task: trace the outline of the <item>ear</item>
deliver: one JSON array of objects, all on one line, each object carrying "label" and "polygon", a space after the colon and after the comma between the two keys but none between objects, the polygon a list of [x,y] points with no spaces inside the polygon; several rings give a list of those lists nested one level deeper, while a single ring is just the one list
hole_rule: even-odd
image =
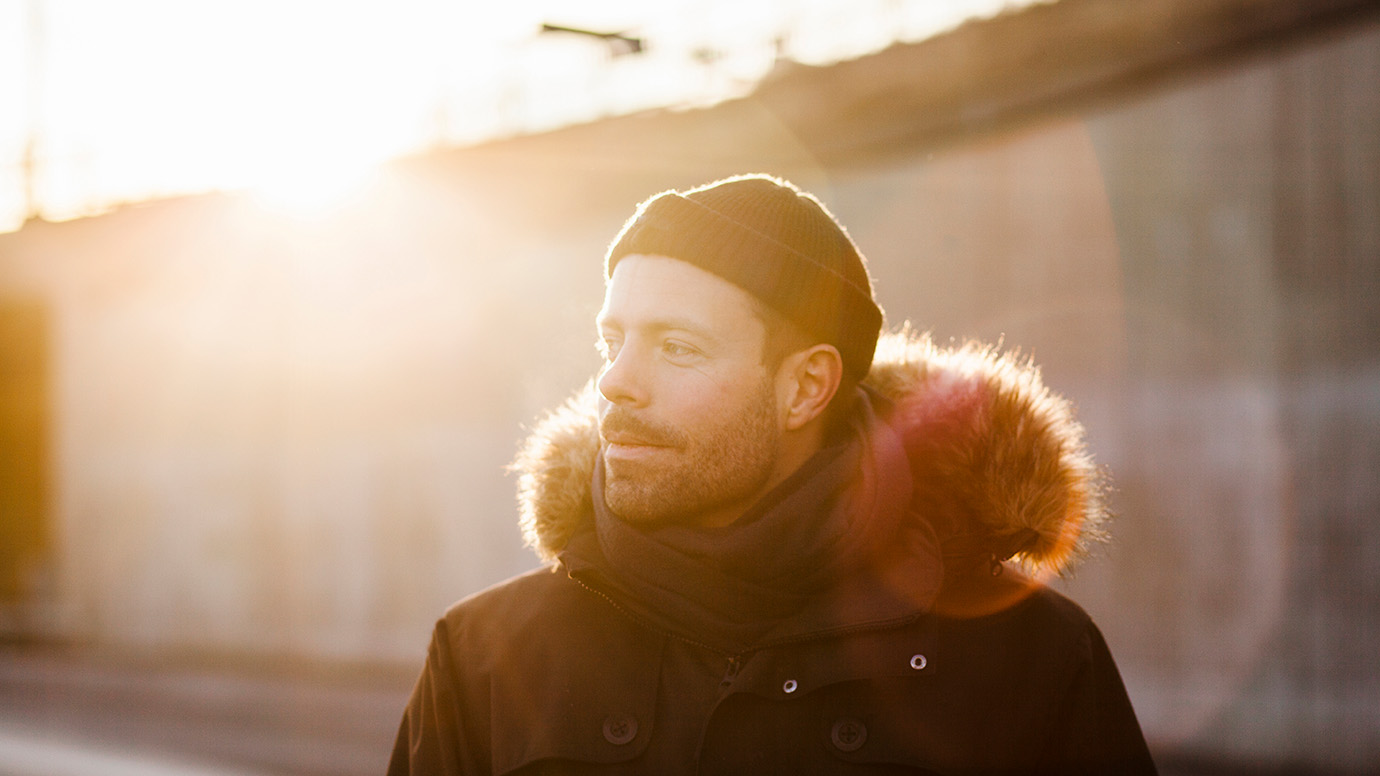
[{"label": "ear", "polygon": [[778,383],[781,390],[781,408],[784,414],[784,429],[790,431],[801,429],[821,415],[837,391],[842,378],[843,366],[840,354],[834,346],[821,343],[789,355],[783,360]]}]

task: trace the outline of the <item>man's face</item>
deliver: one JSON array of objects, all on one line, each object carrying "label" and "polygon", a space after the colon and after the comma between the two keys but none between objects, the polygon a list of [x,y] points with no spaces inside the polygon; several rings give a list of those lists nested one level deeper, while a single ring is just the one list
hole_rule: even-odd
[{"label": "man's face", "polygon": [[773,376],[761,362],[765,330],[746,291],[691,264],[662,256],[634,255],[621,259],[612,275],[597,323],[605,361],[598,379],[605,501],[614,513],[629,522],[722,525],[734,521],[775,482],[783,426]]}]

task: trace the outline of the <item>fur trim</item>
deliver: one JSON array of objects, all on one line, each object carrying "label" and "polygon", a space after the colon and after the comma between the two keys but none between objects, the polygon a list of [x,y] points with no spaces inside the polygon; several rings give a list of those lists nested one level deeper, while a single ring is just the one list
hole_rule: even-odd
[{"label": "fur trim", "polygon": [[526,542],[543,561],[553,561],[579,526],[592,519],[592,477],[600,443],[595,385],[592,379],[565,403],[541,419],[523,444],[511,468],[519,473],[518,492],[520,525]]},{"label": "fur trim", "polygon": [[[937,347],[928,336],[905,327],[882,336],[865,385],[897,405],[891,421],[901,430],[916,479],[916,511],[932,521],[948,556],[1013,558],[1029,571],[1063,573],[1083,554],[1091,540],[1100,538],[1105,515],[1103,473],[1093,463],[1070,402],[1046,388],[1032,361],[974,341],[953,347]],[[572,398],[540,421],[521,448],[512,468],[519,473],[520,522],[527,542],[545,562],[555,559],[572,534],[592,517],[590,483],[599,445],[595,388],[592,381]]]},{"label": "fur trim", "polygon": [[934,521],[947,555],[1012,558],[1031,572],[1065,573],[1085,554],[1090,543],[1103,538],[1102,528],[1107,518],[1105,473],[1094,464],[1070,401],[1046,388],[1032,360],[973,341],[952,347],[937,347],[927,334],[916,334],[906,327],[882,337],[866,384],[898,405],[892,422],[902,430],[915,477],[917,507]]}]

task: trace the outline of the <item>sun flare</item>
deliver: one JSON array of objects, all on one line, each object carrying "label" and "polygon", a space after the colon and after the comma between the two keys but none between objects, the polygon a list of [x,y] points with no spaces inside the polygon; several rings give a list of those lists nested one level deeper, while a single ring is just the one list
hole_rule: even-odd
[{"label": "sun flare", "polygon": [[270,174],[258,176],[258,182],[251,186],[249,193],[253,200],[269,211],[304,220],[323,219],[335,214],[360,197],[375,181],[378,175],[380,162],[349,157],[308,159],[284,166]]}]

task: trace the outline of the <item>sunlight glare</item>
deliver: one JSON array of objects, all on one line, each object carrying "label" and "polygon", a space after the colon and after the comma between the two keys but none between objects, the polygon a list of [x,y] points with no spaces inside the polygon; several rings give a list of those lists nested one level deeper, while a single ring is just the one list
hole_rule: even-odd
[{"label": "sunlight glare", "polygon": [[[97,213],[115,204],[183,194],[261,186],[265,200],[302,213],[341,203],[358,185],[361,153],[372,161],[662,107],[709,104],[746,93],[784,57],[817,65],[884,47],[898,35],[912,40],[979,14],[1050,0],[896,0],[777,2],[747,6],[737,0],[677,0],[657,5],[628,0],[525,0],[479,5],[436,0],[368,0],[346,4],[317,0],[243,0],[233,3],[188,3],[183,0],[33,0],[32,4],[0,3],[0,102],[9,108],[0,112],[0,232],[23,223],[25,185],[31,184],[44,218],[62,219]],[[624,31],[648,42],[637,57],[616,56],[594,36],[542,35],[543,22],[594,31]],[[304,153],[321,156],[306,163],[276,164],[281,157]],[[25,177],[23,160],[29,147],[36,147],[34,172]]]},{"label": "sunlight glare", "polygon": [[376,181],[380,163],[376,161],[362,161],[348,157],[334,158],[317,157],[303,160],[282,168],[270,175],[260,176],[260,182],[250,189],[251,197],[262,207],[272,212],[302,220],[321,220],[336,214],[355,201]]}]

